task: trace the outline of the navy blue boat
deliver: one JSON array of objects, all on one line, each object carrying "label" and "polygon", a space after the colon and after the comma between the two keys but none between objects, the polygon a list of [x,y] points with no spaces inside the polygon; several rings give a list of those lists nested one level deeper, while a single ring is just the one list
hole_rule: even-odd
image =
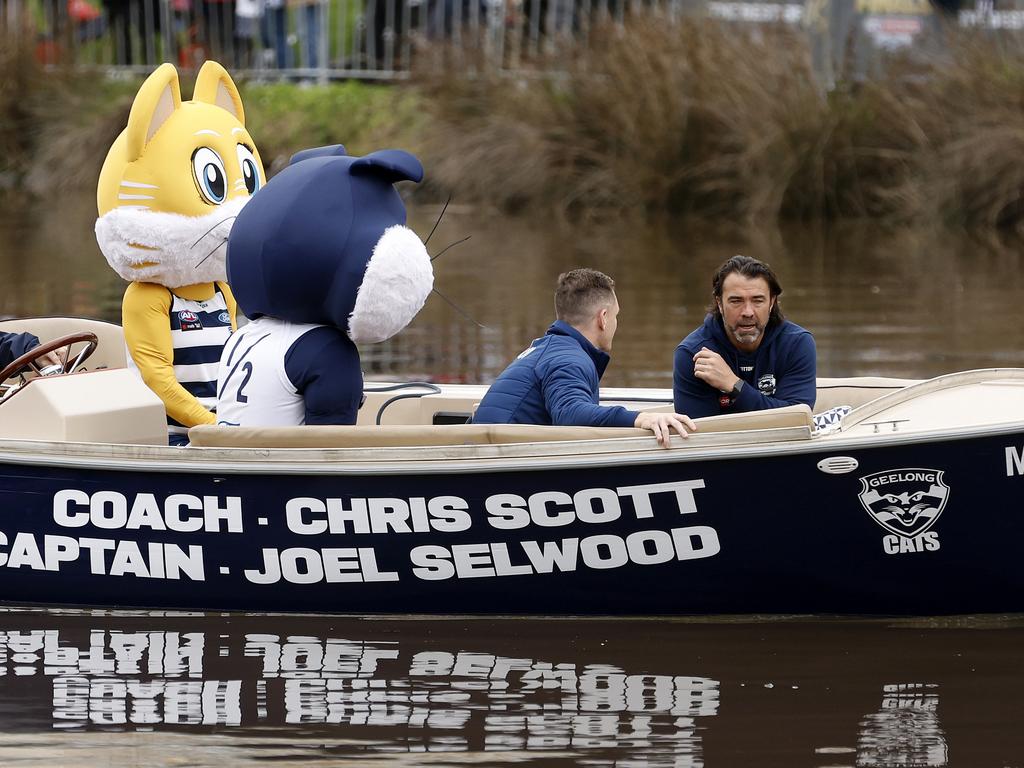
[{"label": "navy blue boat", "polygon": [[[118,361],[112,345],[107,359],[95,354],[89,371],[32,380],[0,403],[0,570],[0,600],[27,603],[198,609],[367,613],[614,614],[797,613],[929,614],[1024,611],[1024,574],[1019,567],[1024,513],[1024,369],[994,369],[957,373],[925,381],[850,379],[819,381],[819,408],[845,403],[853,409],[830,427],[817,428],[806,406],[699,420],[700,431],[664,450],[643,430],[457,424],[485,389],[471,386],[421,387],[422,397],[396,399],[392,391],[371,391],[360,426],[256,429],[196,427],[189,449],[163,447],[162,405]],[[615,402],[668,399],[664,390],[612,390]]]}]

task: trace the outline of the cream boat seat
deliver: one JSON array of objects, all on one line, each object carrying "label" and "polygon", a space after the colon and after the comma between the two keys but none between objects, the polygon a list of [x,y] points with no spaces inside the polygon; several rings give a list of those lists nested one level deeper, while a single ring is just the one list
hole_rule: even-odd
[{"label": "cream boat seat", "polygon": [[[192,446],[219,447],[312,448],[394,447],[434,445],[470,445],[607,439],[652,436],[648,430],[621,428],[536,426],[531,425],[462,424],[458,425],[328,426],[276,427],[251,428],[204,425],[194,427],[188,432]],[[737,431],[790,428],[813,428],[810,409],[803,404],[767,411],[711,417],[696,420],[700,434]]]}]

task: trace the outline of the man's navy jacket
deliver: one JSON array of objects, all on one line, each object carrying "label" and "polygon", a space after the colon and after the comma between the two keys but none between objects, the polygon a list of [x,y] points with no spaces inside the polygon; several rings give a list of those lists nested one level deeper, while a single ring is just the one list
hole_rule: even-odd
[{"label": "man's navy jacket", "polygon": [[609,355],[593,346],[580,332],[565,322],[556,321],[548,329],[546,335],[536,340],[508,366],[488,390],[472,419],[474,423],[513,423],[568,426],[600,426],[633,427],[637,413],[618,406],[599,406],[599,381],[610,360]]},{"label": "man's navy jacket", "polygon": [[39,341],[37,337],[29,333],[20,333],[20,334],[0,332],[0,369],[4,368],[14,360],[33,348],[39,345]]},{"label": "man's navy jacket", "polygon": [[[694,418],[775,408],[804,403],[813,408],[816,397],[816,349],[813,337],[809,331],[789,321],[769,326],[757,350],[749,354],[737,349],[727,337],[721,320],[709,313],[702,325],[683,340],[676,349],[674,361],[673,390],[675,411]],[[738,396],[733,400],[695,376],[693,357],[703,347],[718,353],[736,375],[745,382]]]}]

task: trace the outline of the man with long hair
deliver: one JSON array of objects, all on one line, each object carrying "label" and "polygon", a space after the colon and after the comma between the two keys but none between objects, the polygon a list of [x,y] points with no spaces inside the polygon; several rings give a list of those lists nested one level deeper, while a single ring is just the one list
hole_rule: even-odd
[{"label": "man with long hair", "polygon": [[600,406],[599,401],[599,382],[610,360],[609,354],[618,323],[619,306],[611,277],[592,269],[582,268],[559,275],[555,296],[556,321],[548,328],[546,335],[536,340],[511,363],[488,390],[473,417],[473,423],[513,423],[545,425],[634,427],[651,430],[663,446],[669,446],[672,430],[684,437],[696,427],[688,417],[677,413],[635,412],[619,406]]},{"label": "man with long hair", "polygon": [[783,289],[769,265],[751,257],[736,255],[722,264],[712,278],[713,302],[703,324],[681,342],[675,352],[673,386],[675,410],[697,417],[769,409],[804,403],[813,408],[816,396],[816,350],[813,337],[809,331],[785,319],[778,301]]}]

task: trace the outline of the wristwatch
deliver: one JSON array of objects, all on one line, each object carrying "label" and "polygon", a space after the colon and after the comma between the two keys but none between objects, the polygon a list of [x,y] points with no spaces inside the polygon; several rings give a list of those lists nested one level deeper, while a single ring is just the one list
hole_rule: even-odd
[{"label": "wristwatch", "polygon": [[735,385],[730,391],[722,392],[719,398],[719,405],[724,408],[731,406],[739,395],[742,389],[744,383],[742,379],[738,379]]}]

